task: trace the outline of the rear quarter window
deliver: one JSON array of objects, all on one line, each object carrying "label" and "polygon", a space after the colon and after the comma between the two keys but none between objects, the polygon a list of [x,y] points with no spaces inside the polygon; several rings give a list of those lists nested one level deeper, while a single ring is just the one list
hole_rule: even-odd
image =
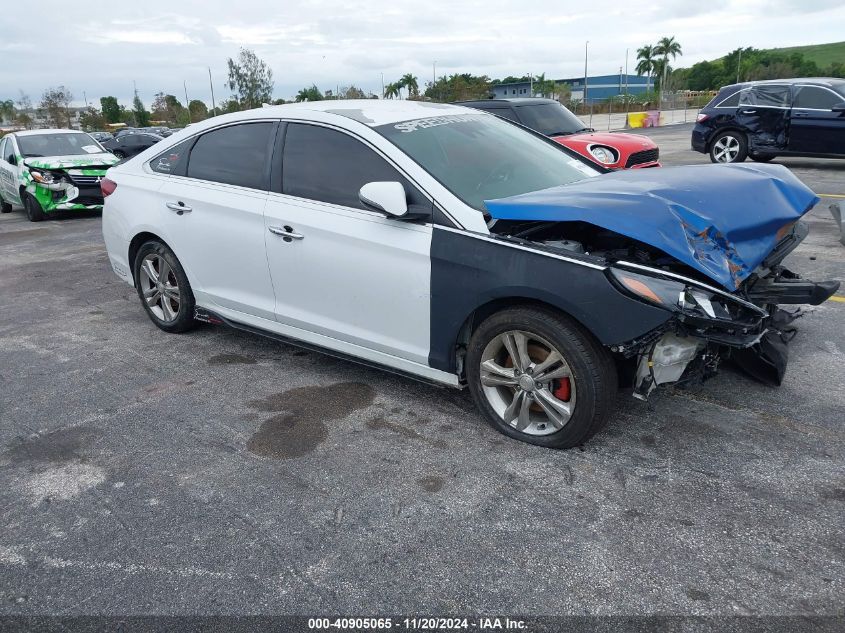
[{"label": "rear quarter window", "polygon": [[737,91],[727,96],[721,94],[716,97],[712,103],[716,105],[710,107],[721,107],[725,108],[738,107],[740,98],[740,91]]}]

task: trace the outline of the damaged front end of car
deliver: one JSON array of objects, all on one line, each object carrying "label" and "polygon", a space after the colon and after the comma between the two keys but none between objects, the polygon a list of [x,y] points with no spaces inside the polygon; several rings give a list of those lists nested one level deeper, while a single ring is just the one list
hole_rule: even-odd
[{"label": "damaged front end of car", "polygon": [[90,159],[28,159],[23,163],[27,168],[21,172],[22,184],[27,192],[34,196],[45,212],[73,210],[98,210],[102,208],[103,200],[99,185],[106,172],[118,160],[109,154],[100,156],[95,162]]},{"label": "damaged front end of car", "polygon": [[646,177],[632,172],[603,176],[584,182],[486,203],[495,222],[493,230],[514,239],[528,240],[540,248],[596,256],[605,263],[608,280],[619,292],[667,311],[669,318],[658,327],[633,339],[608,344],[632,384],[634,397],[645,400],[660,384],[701,381],[715,374],[721,363],[729,359],[757,380],[773,385],[781,385],[788,360],[787,342],[796,334],[792,322],[802,314],[799,307],[789,311],[780,306],[819,305],[839,289],[839,281],[814,282],[805,280],[782,265],[783,259],[807,237],[807,227],[800,219],[819,199],[784,168],[743,169],[708,166],[702,169],[674,168],[649,171]]}]

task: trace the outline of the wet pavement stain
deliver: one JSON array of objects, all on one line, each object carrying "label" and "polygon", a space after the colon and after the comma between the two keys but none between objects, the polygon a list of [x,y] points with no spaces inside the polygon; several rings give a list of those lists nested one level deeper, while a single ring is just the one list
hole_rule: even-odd
[{"label": "wet pavement stain", "polygon": [[224,353],[213,356],[207,359],[207,363],[211,365],[222,365],[245,364],[256,364],[256,360],[254,357],[237,354],[228,354]]},{"label": "wet pavement stain", "polygon": [[62,463],[82,458],[82,449],[102,435],[100,431],[89,427],[81,426],[58,430],[48,433],[26,438],[21,438],[6,451],[5,455],[13,462],[45,462]]},{"label": "wet pavement stain", "polygon": [[374,401],[375,391],[371,386],[363,383],[347,382],[324,386],[300,387],[250,402],[249,406],[260,411],[273,412],[284,412],[267,419],[247,443],[248,450],[259,456],[280,459],[296,458],[309,453],[328,437],[326,422],[343,418],[355,411],[369,406]]},{"label": "wet pavement stain", "polygon": [[375,430],[389,430],[410,439],[418,439],[428,443],[437,448],[446,448],[448,444],[443,440],[432,440],[426,437],[415,430],[409,427],[387,420],[381,415],[366,422],[366,426],[370,429]]},{"label": "wet pavement stain", "polygon": [[444,480],[440,476],[430,475],[420,478],[417,482],[426,492],[433,493],[439,492],[444,487]]}]

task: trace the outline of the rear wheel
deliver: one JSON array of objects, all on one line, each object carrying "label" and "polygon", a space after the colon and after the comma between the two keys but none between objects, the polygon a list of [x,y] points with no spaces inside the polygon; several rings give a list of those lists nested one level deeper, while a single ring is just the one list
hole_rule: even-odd
[{"label": "rear wheel", "polygon": [[467,352],[467,376],[470,390],[477,405],[493,427],[506,435],[532,444],[557,448],[569,448],[583,443],[604,425],[613,405],[617,384],[615,367],[608,352],[578,325],[562,315],[539,308],[514,308],[497,313],[482,323],[472,336]]},{"label": "rear wheel", "polygon": [[747,156],[747,141],[744,134],[732,130],[723,132],[716,136],[710,146],[709,155],[712,162],[717,163],[732,163],[743,162]]},{"label": "rear wheel", "polygon": [[46,216],[38,200],[31,194],[27,192],[24,195],[24,206],[28,219],[32,222],[38,222],[44,220]]},{"label": "rear wheel", "polygon": [[134,278],[137,291],[146,312],[155,325],[166,332],[179,333],[192,329],[196,324],[194,317],[195,301],[190,285],[182,267],[172,250],[161,242],[155,240],[144,243],[136,254],[134,265]]}]

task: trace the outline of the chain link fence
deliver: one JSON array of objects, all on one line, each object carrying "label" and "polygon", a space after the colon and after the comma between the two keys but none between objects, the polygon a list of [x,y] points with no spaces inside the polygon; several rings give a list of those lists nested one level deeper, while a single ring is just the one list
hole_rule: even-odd
[{"label": "chain link fence", "polygon": [[[632,127],[650,127],[694,122],[702,107],[712,98],[712,94],[678,92],[665,94],[661,100],[654,94],[654,101],[647,101],[638,95],[618,96],[603,101],[586,103],[576,102],[567,105],[587,126],[599,131],[621,130]],[[638,112],[643,116],[636,116]]]}]

